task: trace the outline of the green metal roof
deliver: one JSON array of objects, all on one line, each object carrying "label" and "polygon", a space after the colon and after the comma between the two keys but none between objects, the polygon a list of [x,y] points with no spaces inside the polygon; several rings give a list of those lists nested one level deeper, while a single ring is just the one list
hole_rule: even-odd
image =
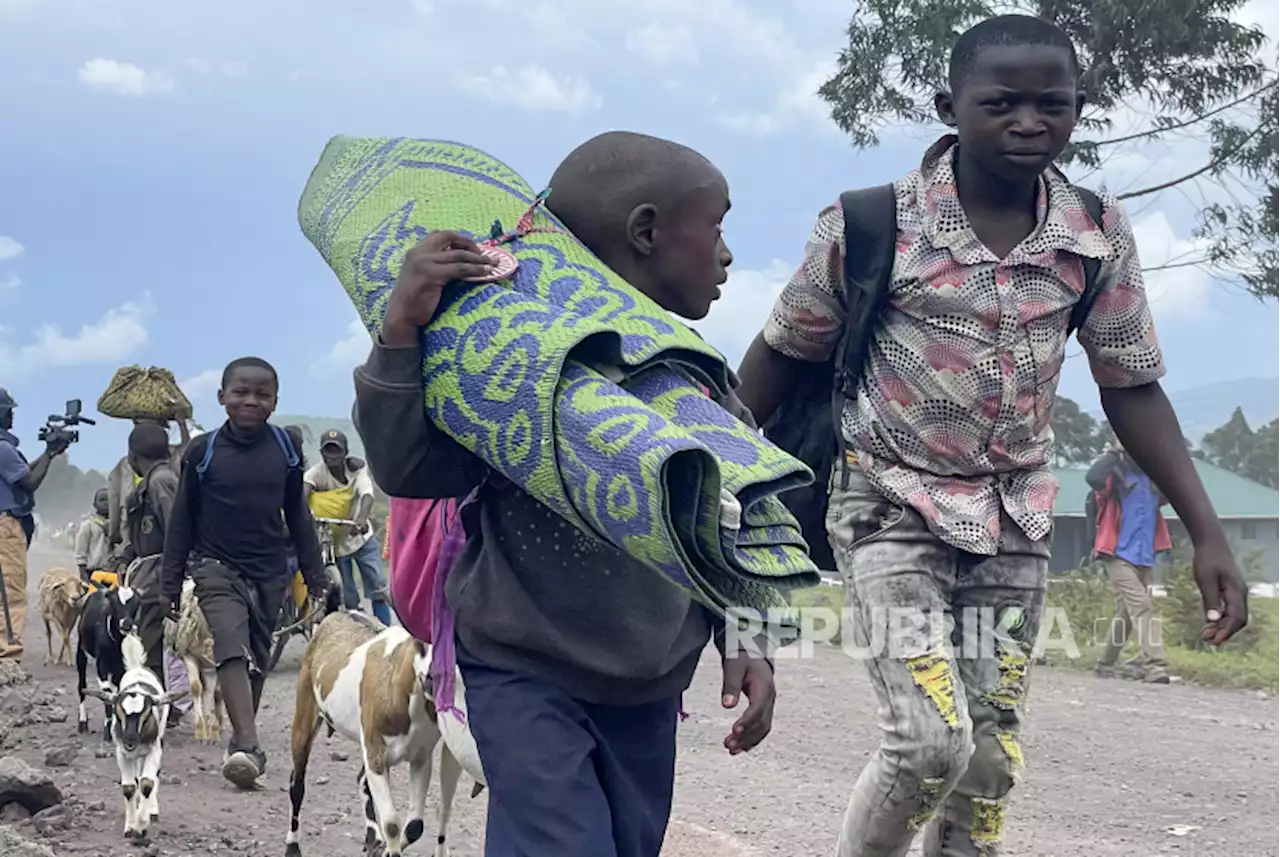
[{"label": "green metal roof", "polygon": [[[1265,486],[1226,470],[1200,460],[1194,460],[1195,466],[1219,517],[1223,519],[1244,518],[1263,519],[1275,519],[1280,516],[1280,493]],[[1055,506],[1055,515],[1065,517],[1082,517],[1089,488],[1085,480],[1086,468],[1054,469],[1054,475],[1059,479],[1060,487]],[[1167,518],[1177,518],[1171,506],[1165,506],[1164,512]]]}]

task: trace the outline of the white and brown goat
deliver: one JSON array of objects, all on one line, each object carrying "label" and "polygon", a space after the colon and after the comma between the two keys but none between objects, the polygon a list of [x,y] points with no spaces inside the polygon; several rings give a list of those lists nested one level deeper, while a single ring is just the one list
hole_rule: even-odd
[{"label": "white and brown goat", "polygon": [[[89,588],[88,584],[77,574],[55,566],[45,571],[39,583],[38,606],[46,630],[47,648],[45,664],[73,666],[73,649],[71,643],[71,635],[78,623]],[[59,632],[61,644],[55,657],[52,641],[54,628]]]},{"label": "white and brown goat", "polygon": [[[429,681],[430,648],[399,627],[387,628],[359,611],[332,612],[320,623],[303,657],[298,680],[292,733],[291,816],[285,857],[300,857],[299,815],[305,792],[305,775],[314,740],[321,724],[360,744],[362,756],[361,786],[366,824],[365,852],[395,856],[423,836],[425,804],[432,774],[432,755],[438,743],[441,747],[440,777],[441,789],[435,857],[447,856],[446,833],[461,767],[442,741]],[[390,769],[407,761],[411,793],[407,821],[398,812],[390,792]]]},{"label": "white and brown goat", "polygon": [[188,579],[184,582],[180,602],[179,617],[176,622],[166,618],[164,625],[165,644],[184,664],[188,675],[194,722],[194,737],[199,741],[218,742],[223,730],[222,703],[213,656],[213,644],[212,635],[195,593],[193,580]]},{"label": "white and brown goat", "polygon": [[114,727],[112,734],[125,804],[124,837],[131,839],[145,839],[150,822],[159,816],[158,791],[162,758],[162,745],[170,704],[185,693],[164,691],[160,678],[145,665],[145,650],[137,633],[127,633],[119,645],[126,670],[116,689],[85,689],[86,694],[102,699],[111,710]]}]

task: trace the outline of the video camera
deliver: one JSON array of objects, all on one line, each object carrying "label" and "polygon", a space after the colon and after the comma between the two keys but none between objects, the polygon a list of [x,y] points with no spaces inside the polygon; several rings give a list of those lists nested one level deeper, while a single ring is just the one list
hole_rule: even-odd
[{"label": "video camera", "polygon": [[82,403],[79,399],[67,400],[65,414],[57,415],[50,415],[45,426],[40,428],[38,438],[41,443],[60,442],[68,445],[79,441],[79,432],[69,427],[81,424],[96,425],[94,420],[81,415]]}]

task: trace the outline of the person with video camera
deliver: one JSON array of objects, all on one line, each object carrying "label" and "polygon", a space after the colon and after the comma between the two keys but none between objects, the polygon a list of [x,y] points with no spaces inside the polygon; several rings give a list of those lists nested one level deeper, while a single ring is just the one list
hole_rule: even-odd
[{"label": "person with video camera", "polygon": [[24,636],[27,614],[27,551],[34,533],[34,494],[45,478],[53,459],[65,452],[74,437],[64,432],[42,433],[47,449],[33,461],[29,462],[18,449],[19,439],[12,434],[13,414],[17,404],[7,390],[0,388],[0,575],[4,580],[1,588],[4,627],[0,642],[0,659],[21,661],[24,651]]}]

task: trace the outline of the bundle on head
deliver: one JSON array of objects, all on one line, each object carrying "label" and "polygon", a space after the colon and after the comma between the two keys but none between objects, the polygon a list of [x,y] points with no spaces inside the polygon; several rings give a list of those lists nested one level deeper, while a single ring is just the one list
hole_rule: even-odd
[{"label": "bundle on head", "polygon": [[141,419],[172,420],[191,412],[191,403],[180,389],[172,372],[160,367],[144,368],[134,365],[121,368],[115,373],[107,389],[98,400],[97,409],[107,416],[124,419]]},{"label": "bundle on head", "polygon": [[[299,818],[305,791],[305,774],[314,739],[322,723],[361,745],[364,764],[357,780],[364,796],[366,824],[365,850],[394,857],[422,836],[426,796],[430,784],[432,752],[441,739],[429,680],[430,648],[399,627],[388,628],[355,611],[332,613],[320,623],[299,669],[291,743],[293,762],[290,784],[292,810],[286,857],[301,857]],[[447,855],[445,843],[452,802],[462,768],[446,746],[442,746],[440,769],[441,792],[436,857]],[[391,797],[389,769],[408,761],[411,797],[407,824],[403,822]]]},{"label": "bundle on head", "polygon": [[162,743],[170,705],[183,693],[166,693],[158,676],[145,666],[145,650],[137,633],[129,632],[121,643],[122,656],[126,667],[117,689],[89,689],[87,693],[103,700],[110,709],[116,726],[113,737],[125,803],[124,837],[145,839],[150,822],[159,816],[158,789],[162,756]]},{"label": "bundle on head", "polygon": [[[39,610],[45,626],[47,642],[46,664],[72,666],[72,649],[70,639],[81,614],[84,600],[88,593],[88,586],[79,575],[62,568],[55,567],[47,570],[42,577],[39,586]],[[61,645],[55,658],[52,642],[52,632],[55,627],[59,632]]]}]

